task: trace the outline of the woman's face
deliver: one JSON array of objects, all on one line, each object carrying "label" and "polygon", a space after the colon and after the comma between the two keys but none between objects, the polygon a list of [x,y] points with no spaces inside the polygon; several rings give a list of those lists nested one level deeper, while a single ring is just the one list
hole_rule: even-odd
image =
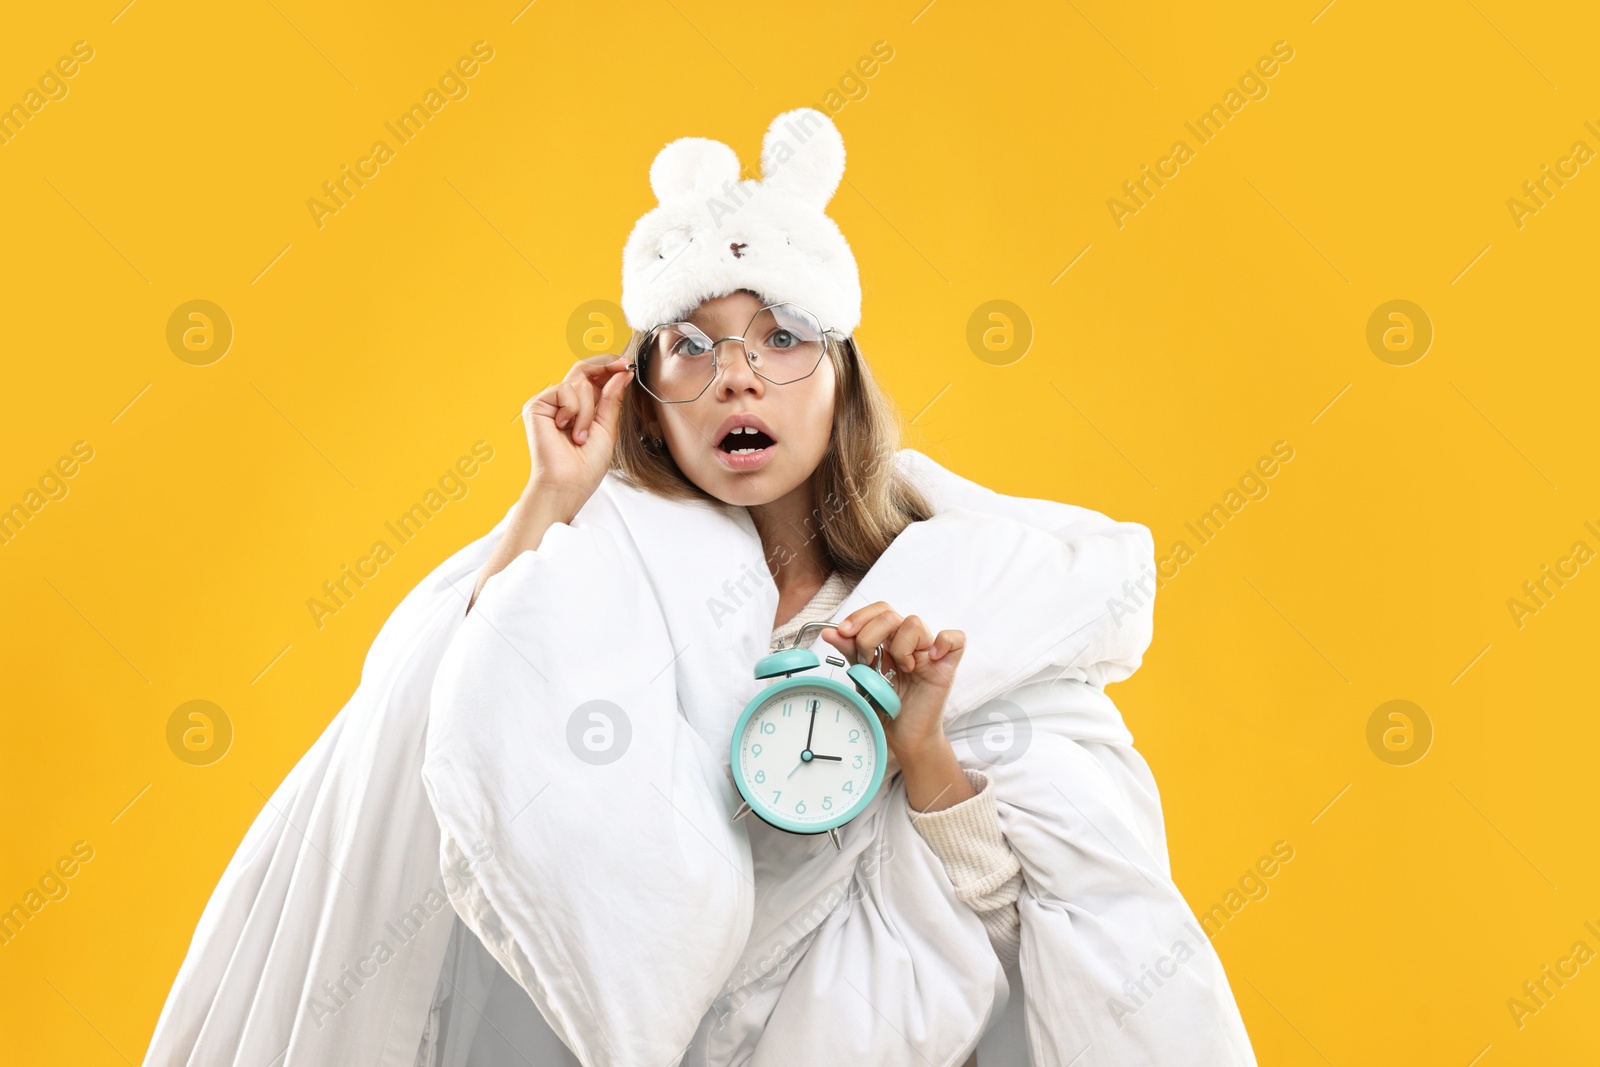
[{"label": "woman's face", "polygon": [[[748,507],[768,504],[807,482],[827,449],[833,421],[835,372],[832,360],[825,353],[811,376],[778,386],[755,373],[738,342],[717,345],[718,368],[716,378],[696,400],[668,405],[650,401],[662,437],[681,471],[697,486],[726,503]],[[742,335],[764,303],[752,293],[741,290],[702,302],[687,318],[711,339]],[[753,423],[765,436],[730,432],[731,428]],[[753,455],[732,455],[735,448],[766,445]]]}]

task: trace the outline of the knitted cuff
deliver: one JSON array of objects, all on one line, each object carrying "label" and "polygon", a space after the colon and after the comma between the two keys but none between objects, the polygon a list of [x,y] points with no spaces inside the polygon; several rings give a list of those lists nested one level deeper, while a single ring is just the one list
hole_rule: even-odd
[{"label": "knitted cuff", "polygon": [[959,898],[970,905],[982,905],[988,897],[1007,885],[1022,867],[1004,837],[999,824],[994,791],[987,774],[963,767],[963,772],[976,792],[975,796],[944,809],[926,813],[912,813],[913,824],[944,865]]}]

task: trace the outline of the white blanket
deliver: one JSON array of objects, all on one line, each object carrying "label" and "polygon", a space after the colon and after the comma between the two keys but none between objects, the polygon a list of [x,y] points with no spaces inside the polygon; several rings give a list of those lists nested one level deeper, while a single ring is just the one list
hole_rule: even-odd
[{"label": "white blanket", "polygon": [[[492,578],[464,621],[465,599],[507,521],[445,562],[399,605],[373,645],[356,695],[271,798],[214,891],[157,1028],[147,1064],[412,1066],[457,913],[580,1062],[595,1067],[796,1067],[843,1063],[945,1067],[959,1064],[1004,1012],[1026,1024],[1015,1051],[983,1067],[1254,1064],[1221,964],[1170,879],[1157,791],[1104,687],[1133,673],[1152,634],[1148,596],[1131,615],[1107,607],[1151,568],[1150,532],[1076,506],[994,494],[908,449],[897,460],[928,494],[938,514],[905,530],[834,615],[878,600],[969,637],[945,716],[959,758],[994,778],[1002,826],[1024,869],[1021,959],[1003,972],[976,917],[957,900],[940,864],[914,829],[892,760],[878,799],[841,832],[844,847],[730,817],[739,802],[726,768],[733,719],[761,686],[750,670],[767,648],[778,596],[745,509],[665,501],[608,477],[578,516]],[[494,1014],[460,987],[456,1036]]]}]

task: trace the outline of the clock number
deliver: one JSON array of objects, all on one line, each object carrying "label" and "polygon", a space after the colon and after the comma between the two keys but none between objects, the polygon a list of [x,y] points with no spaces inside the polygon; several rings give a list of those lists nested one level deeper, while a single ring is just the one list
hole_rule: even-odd
[{"label": "clock number", "polygon": [[863,759],[862,755],[858,754],[854,756],[854,762],[853,766],[856,768],[861,768],[863,764]]},{"label": "clock number", "polygon": [[859,742],[860,731],[855,729],[849,730],[848,739],[849,743],[853,744]]},{"label": "clock number", "polygon": [[853,782],[848,780],[843,783],[842,790],[848,793],[853,793]]},{"label": "clock number", "polygon": [[804,800],[797,802],[794,809],[796,814],[804,814],[806,807]]},{"label": "clock number", "polygon": [[759,784],[765,782],[766,778],[764,770],[756,770],[754,777],[754,781]]},{"label": "clock number", "polygon": [[762,746],[758,743],[751,745],[752,756],[759,756],[762,751]]},{"label": "clock number", "polygon": [[781,796],[781,790],[775,790],[773,800],[775,806]]},{"label": "clock number", "polygon": [[831,799],[831,795],[825,795],[822,800],[822,806],[824,810],[831,810],[832,806]]},{"label": "clock number", "polygon": [[770,734],[775,733],[776,728],[775,723],[770,720],[766,720],[761,723],[761,732],[765,734]]}]

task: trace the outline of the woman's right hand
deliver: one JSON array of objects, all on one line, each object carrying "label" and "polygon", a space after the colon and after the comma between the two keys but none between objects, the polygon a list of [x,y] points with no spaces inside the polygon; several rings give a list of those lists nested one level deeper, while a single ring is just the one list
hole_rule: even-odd
[{"label": "woman's right hand", "polygon": [[619,424],[623,392],[632,376],[624,357],[603,356],[577,362],[562,381],[550,386],[524,404],[522,411],[532,462],[529,483],[500,540],[481,570],[466,609],[469,613],[490,578],[508,566],[521,552],[536,550],[550,526],[571,521],[598,487],[610,466]]},{"label": "woman's right hand", "polygon": [[563,502],[574,515],[599,486],[612,461],[624,389],[633,377],[625,356],[592,358],[578,361],[562,381],[548,387],[524,404],[523,417],[532,460],[528,492]]}]

